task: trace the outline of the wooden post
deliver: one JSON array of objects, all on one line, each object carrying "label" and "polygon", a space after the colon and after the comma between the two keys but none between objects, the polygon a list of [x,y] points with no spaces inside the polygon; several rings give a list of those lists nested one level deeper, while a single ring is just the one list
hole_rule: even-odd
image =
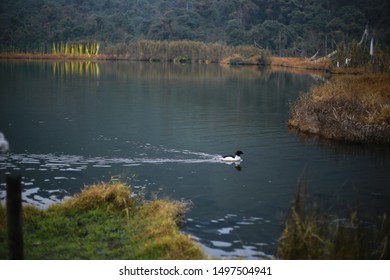
[{"label": "wooden post", "polygon": [[13,260],[22,259],[24,258],[23,251],[23,242],[22,219],[22,203],[21,194],[22,190],[21,183],[21,176],[6,176],[7,192],[7,203],[6,201],[7,213],[8,237],[9,259]]}]

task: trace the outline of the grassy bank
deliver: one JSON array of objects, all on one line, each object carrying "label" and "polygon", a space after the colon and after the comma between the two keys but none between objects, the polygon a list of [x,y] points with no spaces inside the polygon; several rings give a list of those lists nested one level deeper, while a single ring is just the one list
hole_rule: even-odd
[{"label": "grassy bank", "polygon": [[[184,203],[162,200],[145,201],[141,198],[133,197],[129,188],[120,183],[94,185],[83,189],[81,193],[59,204],[53,205],[44,211],[31,206],[24,206],[23,211],[24,235],[24,250],[26,259],[200,259],[204,257],[202,251],[190,238],[179,231],[178,225],[182,220],[187,207]],[[5,210],[1,205],[0,210],[0,259],[7,259],[7,244]]]},{"label": "grassy bank", "polygon": [[374,221],[369,221],[363,218],[358,211],[349,211],[346,217],[336,217],[326,213],[325,209],[320,209],[313,199],[308,196],[304,182],[300,182],[298,188],[294,202],[286,219],[282,233],[278,244],[277,257],[281,259],[292,259],[309,260],[307,259],[338,260],[342,259],[351,260],[378,259],[390,259],[390,223],[389,216],[385,214]]},{"label": "grassy bank", "polygon": [[[186,204],[177,201],[157,200],[145,201],[142,197],[133,196],[128,187],[121,183],[111,183],[87,187],[78,194],[59,204],[55,204],[44,210],[31,206],[23,206],[24,251],[25,259],[149,259],[202,259],[207,258],[197,244],[189,237],[180,232],[178,226],[183,220],[183,215],[187,208]],[[356,210],[345,217],[336,217],[319,208],[318,204],[307,194],[305,184],[300,183],[292,206],[286,218],[277,248],[276,257],[280,259],[390,259],[390,220],[387,214],[374,221],[365,220]],[[0,259],[8,259],[6,212],[4,207],[0,205]]]},{"label": "grassy bank", "polygon": [[386,74],[379,74],[375,75],[349,76],[342,76],[332,77],[331,81],[325,84],[317,86],[311,89],[309,93],[303,93],[295,104],[291,107],[291,117],[288,124],[302,131],[319,135],[326,138],[350,142],[367,143],[390,143],[390,75]]}]

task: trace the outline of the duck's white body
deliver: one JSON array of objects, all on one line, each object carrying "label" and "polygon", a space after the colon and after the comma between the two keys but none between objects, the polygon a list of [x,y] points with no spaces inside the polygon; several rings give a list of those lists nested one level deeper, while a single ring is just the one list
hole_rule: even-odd
[{"label": "duck's white body", "polygon": [[222,161],[227,162],[240,162],[242,160],[240,156],[240,155],[244,153],[241,151],[237,151],[235,155],[236,156],[227,155],[229,156],[224,156],[222,157]]},{"label": "duck's white body", "polygon": [[226,156],[222,158],[223,161],[228,162],[238,162],[242,160],[241,157],[236,155],[237,156],[232,157],[234,156]]}]

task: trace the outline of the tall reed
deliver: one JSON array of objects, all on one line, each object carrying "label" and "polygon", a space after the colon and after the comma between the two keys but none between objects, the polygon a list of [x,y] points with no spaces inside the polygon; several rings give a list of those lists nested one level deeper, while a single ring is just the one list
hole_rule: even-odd
[{"label": "tall reed", "polygon": [[65,42],[65,43],[61,41],[61,42],[52,44],[52,54],[59,54],[69,56],[67,55],[76,56],[88,56],[86,57],[96,56],[99,54],[100,46],[100,44],[96,42],[77,43]]},{"label": "tall reed", "polygon": [[348,217],[336,218],[320,208],[308,194],[306,190],[306,184],[303,182],[299,182],[295,198],[285,222],[283,230],[278,242],[277,257],[281,259],[330,259],[334,260],[345,259],[390,259],[390,246],[389,242],[390,234],[390,222],[388,213],[374,221],[369,221],[364,218],[361,212],[357,211],[349,211]]}]

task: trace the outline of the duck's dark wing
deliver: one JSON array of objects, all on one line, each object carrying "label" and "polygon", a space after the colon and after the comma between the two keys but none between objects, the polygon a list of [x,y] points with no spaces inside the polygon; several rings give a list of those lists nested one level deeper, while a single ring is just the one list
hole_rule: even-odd
[{"label": "duck's dark wing", "polygon": [[230,157],[235,158],[235,156],[231,155],[224,155],[223,158]]}]

